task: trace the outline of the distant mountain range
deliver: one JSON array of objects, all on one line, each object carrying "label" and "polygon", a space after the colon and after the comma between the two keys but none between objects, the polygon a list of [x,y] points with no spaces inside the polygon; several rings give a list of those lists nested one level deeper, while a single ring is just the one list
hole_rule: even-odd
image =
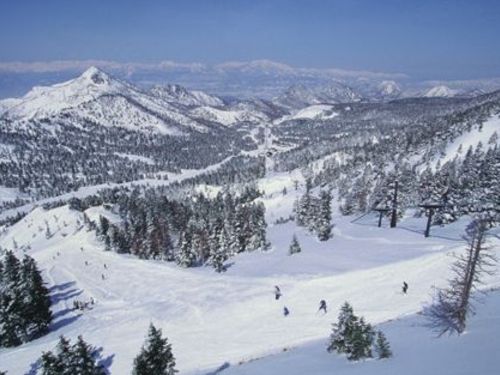
[{"label": "distant mountain range", "polygon": [[[380,73],[365,71],[355,71],[335,69],[298,68],[268,60],[257,60],[246,62],[230,62],[212,65],[196,63],[179,63],[168,61],[155,64],[133,63],[122,63],[106,61],[59,61],[43,63],[0,63],[0,98],[20,96],[36,85],[49,85],[69,79],[81,73],[91,66],[95,66],[108,72],[120,79],[129,81],[142,88],[149,88],[156,85],[163,86],[174,83],[196,91],[200,90],[226,98],[260,98],[269,99],[277,97],[292,87],[304,87],[309,90],[328,90],[332,88],[337,91],[339,87],[348,87],[352,93],[345,92],[337,95],[368,100],[387,100],[403,97],[438,96],[442,97],[461,96],[471,96],[500,89],[500,78],[454,81],[417,81],[404,74]],[[169,90],[174,90],[176,86],[172,85]]]}]

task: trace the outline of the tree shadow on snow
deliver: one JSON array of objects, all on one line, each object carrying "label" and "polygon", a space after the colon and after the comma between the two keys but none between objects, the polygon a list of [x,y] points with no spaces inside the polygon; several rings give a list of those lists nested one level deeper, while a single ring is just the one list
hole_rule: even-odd
[{"label": "tree shadow on snow", "polygon": [[65,308],[67,309],[60,310],[52,314],[52,319],[55,320],[60,318],[66,315],[72,311],[73,311],[73,309]]},{"label": "tree shadow on snow", "polygon": [[49,288],[49,291],[52,293],[56,291],[59,291],[67,289],[75,285],[77,283],[74,281],[64,283],[55,285]]},{"label": "tree shadow on snow", "polygon": [[61,301],[67,300],[82,294],[82,290],[75,289],[72,289],[61,292],[55,293],[51,295],[51,300],[52,304],[56,304]]},{"label": "tree shadow on snow", "polygon": [[52,323],[49,329],[50,329],[51,332],[59,331],[58,330],[66,326],[71,324],[77,320],[81,317],[81,314],[77,315],[73,315],[73,316],[61,319]]},{"label": "tree shadow on snow", "polygon": [[223,371],[229,368],[230,367],[230,363],[228,362],[226,362],[224,363],[216,369],[212,371],[205,374],[206,375],[217,375],[219,374]]},{"label": "tree shadow on snow", "polygon": [[111,374],[110,370],[109,369],[111,366],[113,362],[115,355],[116,354],[112,354],[106,357],[102,357],[103,347],[98,347],[94,352],[94,358],[96,358],[99,364],[100,365],[104,368],[105,372],[105,374]]}]

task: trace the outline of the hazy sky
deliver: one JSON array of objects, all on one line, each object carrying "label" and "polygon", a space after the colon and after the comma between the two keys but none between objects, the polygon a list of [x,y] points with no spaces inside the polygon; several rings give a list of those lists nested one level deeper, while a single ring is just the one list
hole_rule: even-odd
[{"label": "hazy sky", "polygon": [[174,1],[136,0],[45,0],[0,0],[0,61],[42,61],[66,59],[102,59],[129,62],[154,62],[164,60],[187,62],[217,63],[233,60],[269,59],[300,67],[331,67],[407,73],[415,78],[436,79],[480,78],[500,75],[500,0],[220,0],[180,0]]}]

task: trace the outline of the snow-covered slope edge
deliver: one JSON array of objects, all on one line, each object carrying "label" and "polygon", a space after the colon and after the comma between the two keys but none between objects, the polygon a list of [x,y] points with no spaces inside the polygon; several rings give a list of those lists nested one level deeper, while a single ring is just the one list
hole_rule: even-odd
[{"label": "snow-covered slope edge", "polygon": [[292,349],[284,353],[256,360],[240,365],[230,365],[223,373],[227,375],[248,375],[252,374],[267,375],[285,374],[290,375],[301,375],[307,373],[318,375],[336,374],[341,375],[380,375],[395,374],[418,375],[424,374],[461,375],[479,374],[484,375],[496,375],[498,371],[498,362],[497,353],[500,348],[500,291],[496,290],[483,298],[485,303],[478,306],[477,314],[471,318],[467,332],[459,337],[455,336],[436,338],[434,334],[425,327],[426,322],[421,315],[410,316],[402,319],[382,324],[378,326],[388,337],[394,356],[387,360],[371,360],[352,363],[340,356],[326,352],[327,338]]}]

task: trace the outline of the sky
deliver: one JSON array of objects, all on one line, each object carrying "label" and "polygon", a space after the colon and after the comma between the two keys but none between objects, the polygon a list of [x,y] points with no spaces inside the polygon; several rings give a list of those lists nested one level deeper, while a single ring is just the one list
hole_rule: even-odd
[{"label": "sky", "polygon": [[81,1],[59,0],[0,0],[0,62],[98,59],[125,62],[155,62],[166,60],[214,64],[229,61],[247,61],[257,59],[267,59],[288,64],[295,67],[333,68],[405,73],[419,79],[468,79],[500,76],[500,1],[496,0],[225,0],[141,0],[91,0]]}]

